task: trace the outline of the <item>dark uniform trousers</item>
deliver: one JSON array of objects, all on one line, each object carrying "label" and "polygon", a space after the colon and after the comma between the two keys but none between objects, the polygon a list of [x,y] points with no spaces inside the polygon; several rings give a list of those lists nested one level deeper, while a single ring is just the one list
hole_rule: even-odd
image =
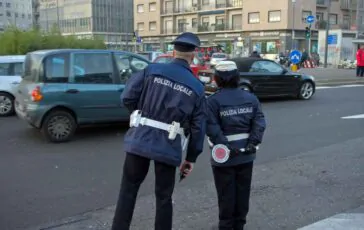
[{"label": "dark uniform trousers", "polygon": [[249,209],[249,203],[251,186],[252,176],[253,162],[233,166],[223,167],[212,166],[213,174],[218,197],[219,215],[219,229],[222,230],[234,229],[235,230],[242,230],[246,222],[246,217],[248,213]]},{"label": "dark uniform trousers", "polygon": [[[124,164],[123,173],[120,191],[112,227],[112,230],[129,230],[132,219],[138,192],[141,184],[144,180],[149,170],[150,159],[133,154],[127,153]],[[176,167],[155,161],[155,184],[156,206],[155,226],[155,230],[172,230],[172,225],[173,210],[172,203],[172,196],[175,184],[175,179]]]}]

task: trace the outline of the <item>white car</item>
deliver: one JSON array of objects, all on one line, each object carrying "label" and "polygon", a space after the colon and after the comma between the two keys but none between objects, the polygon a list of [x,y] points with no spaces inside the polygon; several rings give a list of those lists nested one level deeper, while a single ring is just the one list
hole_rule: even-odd
[{"label": "white car", "polygon": [[210,66],[214,66],[220,62],[221,61],[223,61],[227,59],[228,58],[227,54],[223,53],[216,53],[212,54],[210,61]]},{"label": "white car", "polygon": [[13,115],[15,110],[14,107],[14,101],[18,84],[19,84],[22,78],[21,77],[23,70],[23,64],[25,59],[25,55],[16,55],[12,56],[0,56],[0,117],[8,116]]}]

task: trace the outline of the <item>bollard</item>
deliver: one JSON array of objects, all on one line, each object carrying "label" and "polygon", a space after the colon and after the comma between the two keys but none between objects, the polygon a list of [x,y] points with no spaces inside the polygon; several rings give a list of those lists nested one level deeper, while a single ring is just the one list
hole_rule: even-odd
[{"label": "bollard", "polygon": [[295,64],[292,64],[291,67],[291,71],[293,72],[297,72],[298,68],[299,67]]}]

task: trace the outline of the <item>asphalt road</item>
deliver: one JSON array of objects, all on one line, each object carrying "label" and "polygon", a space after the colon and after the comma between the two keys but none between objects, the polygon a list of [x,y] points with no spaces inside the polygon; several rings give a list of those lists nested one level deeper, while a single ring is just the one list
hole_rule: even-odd
[{"label": "asphalt road", "polygon": [[[263,109],[267,117],[268,127],[256,164],[252,196],[252,209],[250,215],[249,229],[294,229],[342,211],[357,207],[364,204],[364,153],[364,119],[344,120],[340,117],[360,114],[364,114],[364,86],[353,88],[336,88],[320,89],[311,101],[279,100],[263,102]],[[44,142],[39,134],[15,117],[0,119],[0,230],[15,230],[46,223],[115,204],[121,176],[120,174],[124,156],[122,149],[122,137],[126,129],[124,125],[118,126],[91,128],[81,130],[74,141],[66,144],[49,144]],[[185,229],[207,229],[214,224],[216,216],[216,200],[207,150],[199,159],[192,176],[176,187],[176,216],[175,225],[188,225]],[[141,189],[135,220],[135,229],[149,229],[154,215],[153,208],[153,175],[152,170]]]}]

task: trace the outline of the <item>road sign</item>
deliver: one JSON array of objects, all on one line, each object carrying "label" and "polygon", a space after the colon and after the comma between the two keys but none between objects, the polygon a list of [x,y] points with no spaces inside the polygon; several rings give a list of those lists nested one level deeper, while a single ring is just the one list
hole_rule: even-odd
[{"label": "road sign", "polygon": [[296,64],[298,64],[300,61],[302,57],[302,53],[301,52],[297,50],[293,50],[290,54],[290,59],[291,63]]},{"label": "road sign", "polygon": [[138,36],[136,40],[137,43],[142,43],[142,41],[141,37]]},{"label": "road sign", "polygon": [[306,22],[310,24],[311,24],[315,21],[315,17],[312,15],[310,15],[306,17]]}]

